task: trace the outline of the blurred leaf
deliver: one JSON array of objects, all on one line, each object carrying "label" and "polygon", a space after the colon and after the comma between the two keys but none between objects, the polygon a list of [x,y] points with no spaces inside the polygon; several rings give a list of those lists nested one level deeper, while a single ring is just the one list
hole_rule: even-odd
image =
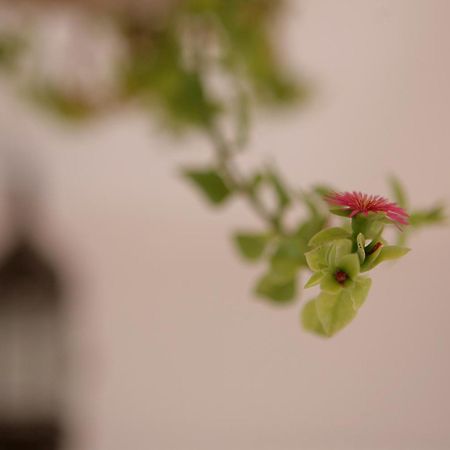
[{"label": "blurred leaf", "polygon": [[304,287],[307,288],[313,287],[314,286],[320,283],[323,277],[324,277],[324,273],[322,272],[315,272],[310,278],[307,282]]},{"label": "blurred leaf", "polygon": [[324,329],[318,317],[316,309],[316,300],[314,299],[308,302],[303,308],[301,315],[301,322],[305,330],[321,336],[328,336]]},{"label": "blurred leaf", "polygon": [[381,250],[380,254],[375,263],[375,265],[377,265],[384,261],[393,260],[394,260],[398,259],[407,254],[410,250],[409,248],[397,246],[384,246]]},{"label": "blurred leaf", "polygon": [[0,67],[7,69],[12,69],[18,57],[24,48],[24,42],[19,36],[11,34],[0,34]]},{"label": "blurred leaf", "polygon": [[296,295],[296,287],[297,283],[295,278],[290,278],[281,277],[274,273],[269,272],[258,281],[255,291],[259,296],[281,303],[292,301]]},{"label": "blurred leaf", "polygon": [[270,242],[271,236],[267,234],[239,233],[237,233],[234,238],[237,247],[243,257],[248,260],[253,261],[260,259],[264,252],[266,248],[268,243]]},{"label": "blurred leaf", "polygon": [[[200,71],[187,68],[183,60],[183,49],[180,34],[170,28],[161,32],[150,36],[147,43],[141,48],[137,47],[124,67],[122,79],[125,96],[131,96],[143,100],[146,104],[158,106],[171,124],[175,126],[182,125],[188,125],[205,127],[209,125],[221,109],[219,104],[210,98],[206,90],[203,75]],[[129,45],[135,44],[132,39]]]},{"label": "blurred leaf", "polygon": [[217,171],[210,169],[205,170],[188,170],[184,171],[184,176],[190,180],[203,194],[207,200],[216,205],[224,203],[230,196],[232,192],[227,186],[221,175]]},{"label": "blurred leaf", "polygon": [[309,268],[314,272],[316,271],[320,271],[323,269],[327,268],[328,264],[328,255],[330,248],[325,246],[321,246],[313,249],[305,253],[305,257]]},{"label": "blurred leaf", "polygon": [[332,294],[323,292],[315,299],[317,316],[325,332],[328,336],[332,336],[351,322],[356,315],[356,311],[353,304],[349,291],[343,289],[337,294]]},{"label": "blurred leaf", "polygon": [[431,225],[440,224],[444,223],[447,219],[444,206],[439,205],[432,208],[428,209],[417,210],[411,213],[409,221],[411,226],[415,228],[419,228],[427,225]]},{"label": "blurred leaf", "polygon": [[34,86],[30,91],[30,97],[38,104],[53,113],[64,119],[73,120],[81,120],[86,119],[91,116],[93,112],[93,108],[86,100],[79,96],[69,95],[56,86],[46,85]]},{"label": "blurred leaf", "polygon": [[306,247],[305,243],[303,240],[293,237],[286,237],[280,241],[276,250],[271,258],[271,264],[272,270],[279,274],[279,276],[287,276],[289,277],[295,275],[300,267],[306,265],[305,253]]},{"label": "blurred leaf", "polygon": [[332,227],[323,230],[318,233],[309,241],[309,245],[313,247],[325,244],[326,243],[341,239],[349,238],[351,237],[351,233],[344,229],[339,227]]},{"label": "blurred leaf", "polygon": [[370,278],[366,277],[358,277],[354,285],[351,290],[351,296],[354,306],[354,308],[359,309],[363,304],[368,295],[372,282]]},{"label": "blurred leaf", "polygon": [[408,207],[408,200],[407,196],[406,191],[400,180],[396,177],[392,175],[389,179],[389,181],[390,187],[395,201],[399,206],[405,209],[409,208]]},{"label": "blurred leaf", "polygon": [[267,181],[271,184],[275,192],[278,204],[279,210],[283,210],[290,204],[291,200],[286,187],[282,181],[280,177],[272,167],[268,172],[266,176]]}]

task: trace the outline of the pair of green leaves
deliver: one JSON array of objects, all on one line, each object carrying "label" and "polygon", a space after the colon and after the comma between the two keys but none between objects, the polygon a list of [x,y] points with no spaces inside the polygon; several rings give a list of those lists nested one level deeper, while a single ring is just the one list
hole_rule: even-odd
[{"label": "pair of green leaves", "polygon": [[351,289],[343,289],[337,293],[322,292],[315,298],[307,303],[302,311],[301,317],[302,325],[306,330],[325,337],[331,337],[351,322],[364,302],[368,294],[371,284],[371,278],[359,277],[355,282]]}]

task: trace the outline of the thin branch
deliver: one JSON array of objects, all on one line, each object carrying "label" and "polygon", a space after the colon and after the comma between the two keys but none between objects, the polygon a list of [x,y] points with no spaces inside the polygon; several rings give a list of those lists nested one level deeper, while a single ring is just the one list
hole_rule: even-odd
[{"label": "thin branch", "polygon": [[274,231],[280,234],[285,234],[278,215],[270,211],[262,200],[257,194],[250,184],[240,172],[238,168],[234,163],[234,153],[232,148],[227,141],[220,129],[217,126],[213,125],[208,128],[208,135],[216,154],[218,161],[218,165],[229,185],[246,200],[256,214]]}]

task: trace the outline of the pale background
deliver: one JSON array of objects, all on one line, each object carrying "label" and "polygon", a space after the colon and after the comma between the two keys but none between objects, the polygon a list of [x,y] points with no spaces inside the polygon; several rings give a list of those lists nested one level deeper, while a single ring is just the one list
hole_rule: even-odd
[{"label": "pale background", "polygon": [[[36,156],[47,175],[48,205],[42,235],[81,284],[72,298],[75,363],[71,378],[75,423],[80,433],[79,446],[85,450],[294,450],[441,450],[450,448],[450,343],[449,228],[421,232],[412,242],[413,252],[397,264],[377,270],[368,301],[353,324],[332,340],[325,341],[302,332],[297,321],[300,304],[276,309],[251,297],[250,288],[261,268],[252,268],[240,262],[228,239],[231,229],[258,224],[243,205],[235,202],[219,212],[213,212],[175,175],[179,161],[205,161],[209,149],[201,140],[174,142],[159,131],[157,126],[136,114],[116,115],[81,129],[61,127],[46,116],[39,116],[14,97],[9,86],[2,84],[0,95],[0,138],[3,143],[21,143],[20,149]],[[450,201],[450,3],[446,0],[308,0],[293,3],[281,36],[288,60],[316,81],[317,99],[306,111],[278,116],[262,115],[251,145],[257,157],[273,156],[292,182],[303,186],[323,180],[340,187],[386,194],[385,175],[394,171],[406,182],[417,205],[439,199]]]}]

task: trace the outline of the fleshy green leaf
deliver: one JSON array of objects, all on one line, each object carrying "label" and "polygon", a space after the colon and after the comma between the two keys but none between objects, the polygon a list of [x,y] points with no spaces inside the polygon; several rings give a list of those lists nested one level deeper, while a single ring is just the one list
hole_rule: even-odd
[{"label": "fleshy green leaf", "polygon": [[396,203],[401,207],[406,209],[408,206],[408,200],[407,196],[406,191],[404,187],[398,178],[394,176],[389,177],[389,182],[393,196],[393,197]]},{"label": "fleshy green leaf", "polygon": [[351,291],[351,297],[355,308],[358,309],[361,307],[368,295],[372,282],[370,278],[366,277],[358,277]]},{"label": "fleshy green leaf", "polygon": [[394,260],[398,259],[407,254],[410,250],[410,249],[406,247],[396,246],[386,246],[382,247],[381,252],[379,256],[376,261],[376,265],[384,261],[393,260]]},{"label": "fleshy green leaf", "polygon": [[314,272],[322,270],[328,266],[328,261],[327,259],[330,248],[326,246],[317,247],[310,251],[305,254],[306,261],[310,269]]},{"label": "fleshy green leaf", "polygon": [[370,254],[366,255],[366,258],[364,263],[361,268],[361,272],[365,272],[375,267],[376,263],[377,260],[381,252],[382,248],[383,247],[379,247],[378,249],[374,251]]},{"label": "fleshy green leaf", "polygon": [[351,211],[352,210],[335,207],[334,207],[329,209],[330,213],[341,217],[350,217]]},{"label": "fleshy green leaf", "polygon": [[318,317],[316,309],[316,301],[317,300],[313,299],[306,304],[303,308],[301,315],[301,322],[305,330],[312,332],[321,336],[328,336],[324,329]]},{"label": "fleshy green leaf", "polygon": [[184,176],[187,178],[200,190],[207,200],[216,205],[222,204],[224,202],[228,199],[232,192],[228,187],[220,174],[216,171],[211,169],[205,170],[188,170],[184,171]]},{"label": "fleshy green leaf", "polygon": [[334,254],[334,260],[330,260],[330,264],[335,265],[335,262],[344,256],[349,255],[352,251],[352,241],[349,239],[341,239],[333,242],[332,245],[335,249]]},{"label": "fleshy green leaf", "polygon": [[321,279],[320,286],[322,291],[324,291],[328,293],[335,294],[342,290],[343,288],[341,284],[337,282],[337,281],[334,276],[334,274],[328,273]]},{"label": "fleshy green leaf", "polygon": [[321,231],[318,233],[309,241],[309,245],[314,247],[340,239],[350,238],[351,234],[346,230],[342,228],[338,227],[332,227]]},{"label": "fleshy green leaf", "polygon": [[365,259],[365,238],[363,234],[361,233],[359,233],[357,237],[357,252],[359,257],[360,263],[361,264],[363,264]]},{"label": "fleshy green leaf", "polygon": [[310,278],[306,284],[305,283],[305,288],[313,287],[314,286],[320,283],[323,277],[324,277],[324,273],[320,272],[315,272]]},{"label": "fleshy green leaf", "polygon": [[279,209],[283,209],[289,205],[291,200],[287,189],[281,179],[279,175],[275,173],[275,171],[271,168],[267,175],[267,180],[272,186],[275,192],[277,198],[278,204]]},{"label": "fleshy green leaf", "polygon": [[418,228],[429,225],[434,225],[444,223],[447,219],[444,206],[440,205],[428,209],[418,210],[411,213],[409,221],[411,226],[415,228]]},{"label": "fleshy green leaf", "polygon": [[350,294],[347,290],[343,290],[338,294],[332,294],[323,292],[315,299],[317,316],[325,332],[330,337],[343,328],[355,317],[356,313]]},{"label": "fleshy green leaf", "polygon": [[234,237],[235,242],[238,249],[241,255],[246,259],[251,261],[255,261],[259,259],[263,254],[267,246],[270,241],[270,235],[266,234],[240,233],[237,233]]},{"label": "fleshy green leaf", "polygon": [[274,301],[282,303],[290,301],[294,299],[296,295],[296,282],[295,278],[288,279],[280,277],[270,272],[263,276],[257,283],[255,291],[257,295]]},{"label": "fleshy green leaf", "polygon": [[299,267],[306,264],[305,255],[305,242],[301,239],[290,237],[281,240],[276,250],[271,258],[271,264],[272,270],[282,274],[285,273],[293,275],[297,272]]},{"label": "fleshy green leaf", "polygon": [[353,280],[359,275],[360,269],[359,257],[356,253],[352,253],[344,256],[339,259],[336,264],[337,268],[343,271]]}]

